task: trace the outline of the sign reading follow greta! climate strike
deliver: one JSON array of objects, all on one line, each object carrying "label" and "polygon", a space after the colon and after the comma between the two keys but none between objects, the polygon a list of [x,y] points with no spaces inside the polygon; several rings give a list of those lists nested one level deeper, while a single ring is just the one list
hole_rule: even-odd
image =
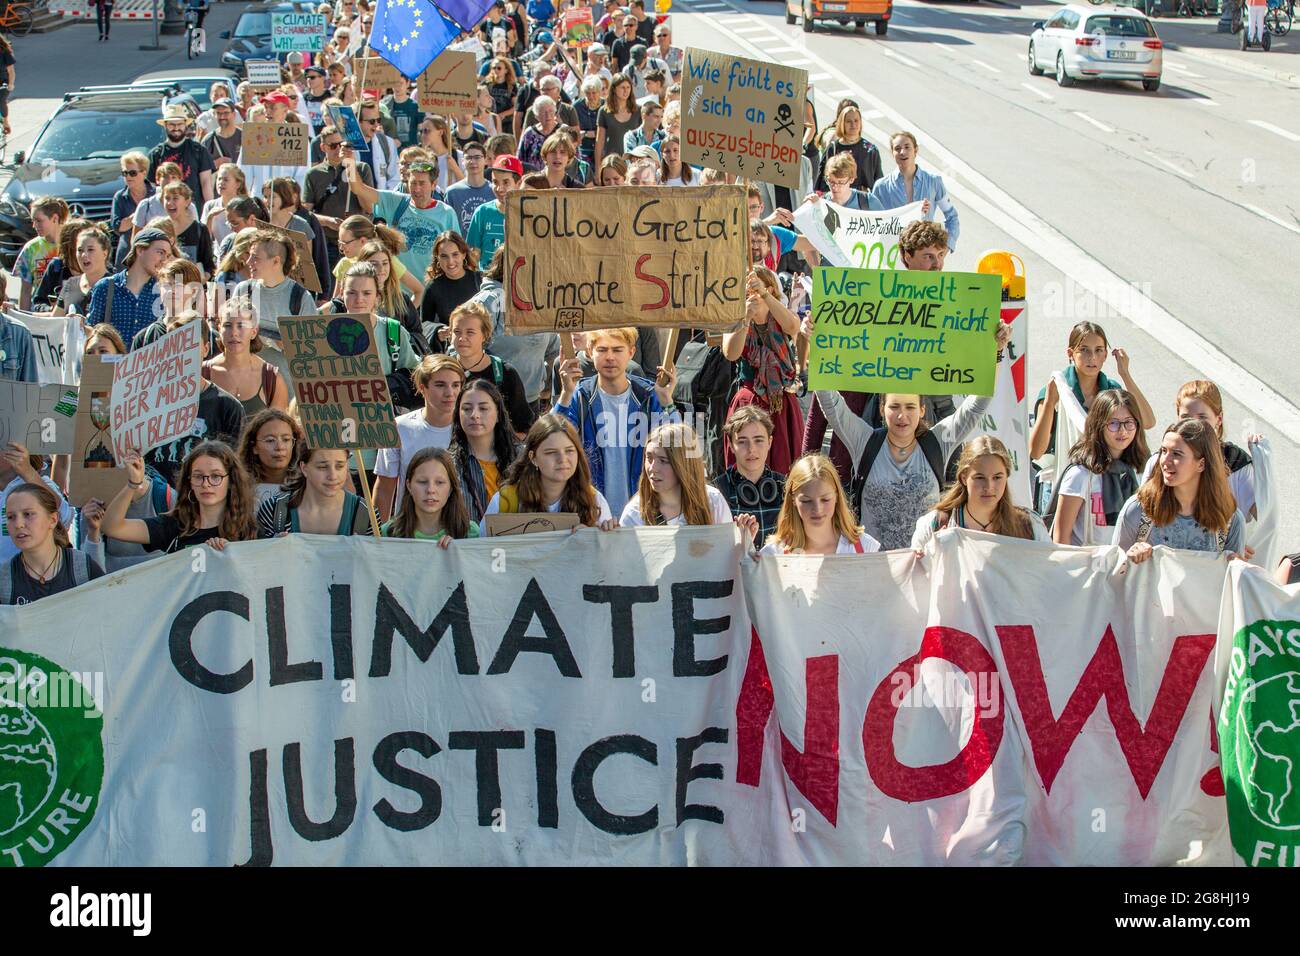
[{"label": "sign reading follow greta! climate strike", "polygon": [[681,154],[687,163],[796,189],[800,188],[800,168],[808,71],[690,47],[686,49],[682,81]]},{"label": "sign reading follow greta! climate strike", "polygon": [[[416,540],[297,536],[169,556],[100,579],[54,600],[0,610],[0,865],[140,865],[498,865],[507,864],[1224,865],[1232,860],[1218,756],[1212,734],[1215,631],[1226,569],[1219,558],[1163,549],[1117,578],[1118,549],[1079,549],[945,530],[921,565],[910,552],[838,557],[749,557],[734,526],[569,531],[460,541],[446,551]],[[1259,669],[1248,725],[1260,760],[1284,755],[1298,688]],[[1280,761],[1251,785],[1252,805],[1285,845],[1294,814]],[[1262,635],[1279,668],[1285,643]],[[1263,668],[1264,651],[1249,646],[1246,667]],[[113,629],[76,627],[86,620],[113,620]],[[204,808],[204,828],[192,829],[194,808]]]},{"label": "sign reading follow greta! climate strike", "polygon": [[622,187],[598,190],[515,191],[506,196],[507,326],[512,332],[573,331],[636,325],[731,331],[744,317],[744,277],[749,268],[748,224],[743,187],[733,185],[670,188]]},{"label": "sign reading follow greta! climate strike", "polygon": [[812,313],[814,322],[809,358],[809,388],[864,392],[903,391],[920,395],[957,393],[991,396],[994,391],[996,364],[996,330],[1000,321],[1001,287],[999,276],[970,273],[834,268],[813,269]]}]

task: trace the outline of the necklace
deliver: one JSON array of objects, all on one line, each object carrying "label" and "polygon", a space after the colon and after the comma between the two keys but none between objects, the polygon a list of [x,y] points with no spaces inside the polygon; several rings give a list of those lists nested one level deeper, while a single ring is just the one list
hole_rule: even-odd
[{"label": "necklace", "polygon": [[23,565],[31,576],[37,579],[40,584],[47,584],[49,574],[54,566],[60,559],[62,555],[62,548],[57,548],[54,556],[41,573],[36,573],[27,562],[25,555],[23,559]]},{"label": "necklace", "polygon": [[480,370],[486,363],[490,362],[490,355],[485,351],[481,354],[481,358],[472,366],[465,366],[466,370],[470,372],[475,372]]},{"label": "necklace", "polygon": [[962,513],[963,519],[968,519],[976,525],[978,526],[979,530],[987,532],[992,520],[992,516],[987,523],[981,522],[967,509],[963,509]]},{"label": "necklace", "polygon": [[900,460],[905,459],[917,442],[915,437],[905,446],[899,446],[894,443],[887,436],[887,440],[891,448],[891,451],[895,458]]}]

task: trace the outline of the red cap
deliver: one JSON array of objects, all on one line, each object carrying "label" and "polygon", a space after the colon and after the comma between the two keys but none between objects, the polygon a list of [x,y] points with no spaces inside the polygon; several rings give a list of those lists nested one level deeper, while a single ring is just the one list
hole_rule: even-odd
[{"label": "red cap", "polygon": [[261,97],[262,102],[272,102],[281,103],[288,106],[294,105],[294,101],[285,93],[279,90],[275,90]]},{"label": "red cap", "polygon": [[513,174],[517,177],[522,178],[524,171],[521,161],[516,156],[508,154],[504,154],[496,157],[492,164],[491,169],[505,171]]}]

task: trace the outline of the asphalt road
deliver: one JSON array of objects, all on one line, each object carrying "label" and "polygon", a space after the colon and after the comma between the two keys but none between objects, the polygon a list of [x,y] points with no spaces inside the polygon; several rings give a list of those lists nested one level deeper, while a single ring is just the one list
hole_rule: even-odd
[{"label": "asphalt road", "polygon": [[[866,111],[868,137],[881,146],[893,129],[911,129],[921,141],[921,163],[943,174],[961,212],[962,234],[949,268],[972,269],[982,251],[999,247],[1019,253],[1027,265],[1030,316],[1030,379],[1035,390],[1063,363],[1067,329],[1083,318],[1101,322],[1114,344],[1130,351],[1134,373],[1162,420],[1147,440],[1159,437],[1178,385],[1193,377],[1213,377],[1226,392],[1229,438],[1257,429],[1270,438],[1281,478],[1300,469],[1300,379],[1292,375],[1300,281],[1300,193],[1294,173],[1300,158],[1300,83],[1293,81],[1300,37],[1286,37],[1271,54],[1230,52],[1231,38],[1213,37],[1213,21],[1156,21],[1165,39],[1178,38],[1178,50],[1165,49],[1165,82],[1156,94],[1133,84],[1084,84],[1068,90],[1026,72],[1025,51],[1030,24],[1055,10],[1052,4],[930,3],[899,0],[886,38],[823,24],[811,36],[784,22],[783,4],[769,0],[676,0],[672,12],[676,42],[783,62],[809,59],[821,122],[827,122],[840,96],[854,96]],[[64,92],[85,84],[123,82],[151,69],[215,65],[221,45],[215,34],[232,26],[243,3],[216,3],[208,19],[210,53],[187,63],[179,37],[164,37],[165,52],[138,51],[153,34],[147,23],[115,23],[112,43],[100,46],[90,23],[15,41],[19,65],[11,150],[27,147]],[[1300,509],[1295,498],[1282,507],[1282,547],[1300,548]],[[887,173],[893,162],[882,148]]]},{"label": "asphalt road", "polygon": [[[854,97],[866,112],[866,135],[881,148],[887,175],[893,168],[886,137],[896,129],[918,134],[921,164],[942,173],[961,213],[961,237],[947,267],[972,270],[983,250],[1010,249],[1025,260],[1030,318],[1029,379],[1035,392],[1064,363],[1067,332],[1080,319],[1097,320],[1131,357],[1131,369],[1161,420],[1147,441],[1157,444],[1180,384],[1192,378],[1214,378],[1225,392],[1228,437],[1241,443],[1248,429],[1268,435],[1282,479],[1300,466],[1300,378],[1294,375],[1296,306],[1300,293],[1300,194],[1295,175],[1300,158],[1300,89],[1251,68],[1187,52],[1165,50],[1163,86],[1149,94],[1138,84],[1096,83],[1065,89],[1027,72],[1026,49],[1032,21],[1047,18],[1056,6],[899,2],[886,37],[821,23],[812,35],[785,23],[783,3],[734,0],[677,0],[673,8],[674,42],[805,66],[815,87],[819,122],[828,123],[841,96]],[[1300,546],[1300,510],[1294,497],[1283,505],[1281,547]]]}]

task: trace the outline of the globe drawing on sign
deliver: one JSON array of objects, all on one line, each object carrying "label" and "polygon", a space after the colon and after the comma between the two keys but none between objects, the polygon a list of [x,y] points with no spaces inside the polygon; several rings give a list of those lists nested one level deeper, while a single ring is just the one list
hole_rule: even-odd
[{"label": "globe drawing on sign", "polygon": [[0,707],[0,837],[4,837],[29,821],[52,795],[57,777],[57,759],[53,741],[45,727],[26,707],[12,705]]},{"label": "globe drawing on sign", "polygon": [[1278,829],[1300,829],[1300,732],[1300,672],[1288,671],[1256,682],[1243,692],[1236,716],[1236,746],[1244,780],[1251,792],[1246,802],[1252,816],[1266,826]]},{"label": "globe drawing on sign", "polygon": [[370,338],[369,331],[363,323],[351,317],[341,317],[331,321],[326,328],[326,339],[331,348],[340,356],[355,356],[365,353],[369,346]]}]

